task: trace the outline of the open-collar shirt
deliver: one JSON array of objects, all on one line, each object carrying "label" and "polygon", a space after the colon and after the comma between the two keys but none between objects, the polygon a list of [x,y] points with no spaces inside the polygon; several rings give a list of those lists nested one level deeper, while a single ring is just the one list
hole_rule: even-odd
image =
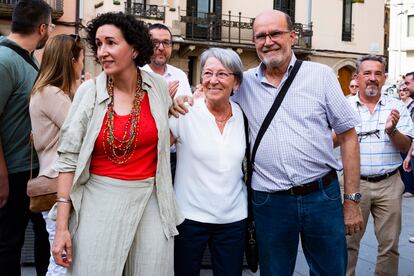
[{"label": "open-collar shirt", "polygon": [[[360,101],[359,94],[348,98],[351,105],[361,119],[361,123],[356,126],[356,130],[359,135],[361,158],[361,175],[366,176],[380,175],[394,171],[402,164],[402,159],[399,151],[392,143],[389,137],[385,132],[385,127],[386,121],[392,109],[397,109],[400,114],[400,118],[396,126],[401,133],[410,137],[414,137],[413,124],[409,113],[403,102],[390,96],[382,95],[378,101],[372,113],[365,104]],[[370,132],[373,134],[368,135],[363,135]],[[378,130],[376,135],[372,132]]]},{"label": "open-collar shirt", "polygon": [[[333,154],[332,128],[336,133],[340,134],[355,127],[359,122],[357,115],[347,102],[342,92],[336,76],[331,68],[325,65],[312,62],[304,61],[289,89],[279,109],[264,136],[257,150],[252,181],[252,187],[256,190],[269,192],[288,189],[292,187],[313,181],[328,173],[332,168],[341,169]],[[280,84],[276,86],[268,81],[264,73],[265,66],[262,64],[245,72],[243,82],[233,97],[234,101],[238,103],[248,118],[250,142],[252,148],[260,127],[276,97],[291,71],[296,59],[292,52],[292,58]]]}]

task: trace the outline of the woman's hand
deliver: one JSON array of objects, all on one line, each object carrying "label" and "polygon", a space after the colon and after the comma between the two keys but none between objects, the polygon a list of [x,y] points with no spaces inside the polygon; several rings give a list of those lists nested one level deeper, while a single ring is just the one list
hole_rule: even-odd
[{"label": "woman's hand", "polygon": [[56,263],[57,264],[64,267],[68,268],[71,265],[72,261],[72,243],[70,233],[68,229],[62,230],[60,230],[56,229],[56,233],[54,241],[52,247],[52,251],[53,257]]}]

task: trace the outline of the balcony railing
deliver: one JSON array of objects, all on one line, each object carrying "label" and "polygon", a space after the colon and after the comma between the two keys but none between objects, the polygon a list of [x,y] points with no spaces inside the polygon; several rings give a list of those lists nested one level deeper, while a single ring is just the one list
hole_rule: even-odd
[{"label": "balcony railing", "polygon": [[164,6],[152,5],[145,5],[141,3],[137,3],[129,1],[125,1],[125,13],[128,14],[133,15],[139,18],[151,19],[160,20],[164,20],[165,18],[165,8]]},{"label": "balcony railing", "polygon": [[[234,14],[230,11],[226,14],[219,15],[212,13],[203,13],[195,11],[188,11],[182,10],[180,18],[186,25],[186,31],[185,35],[186,39],[216,41],[241,44],[253,44],[253,31],[252,29],[254,18],[243,17],[241,13]],[[313,34],[312,30],[312,26],[306,25],[299,23],[295,23],[294,28],[298,37],[295,47],[310,49],[312,47],[311,43]]]},{"label": "balcony railing", "polygon": [[[17,0],[0,0],[0,17],[5,18],[11,18],[14,5],[19,1]],[[56,20],[56,19],[60,18],[63,14],[63,1],[65,0],[46,0],[47,3],[51,6],[52,10],[52,19]]]}]

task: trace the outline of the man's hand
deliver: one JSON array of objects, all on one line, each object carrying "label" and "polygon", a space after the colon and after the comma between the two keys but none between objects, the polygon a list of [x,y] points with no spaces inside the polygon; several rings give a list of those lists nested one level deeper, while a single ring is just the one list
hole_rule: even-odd
[{"label": "man's hand", "polygon": [[205,92],[204,94],[203,86],[200,84],[199,83],[196,87],[195,91],[193,93],[193,97],[194,99],[203,98],[205,97]]},{"label": "man's hand", "polygon": [[404,171],[409,172],[412,170],[411,163],[412,156],[411,155],[411,150],[410,150],[403,162],[403,167]]},{"label": "man's hand", "polygon": [[345,227],[345,231],[347,235],[352,235],[357,233],[363,229],[363,222],[362,213],[359,204],[350,200],[344,200],[343,206],[344,214]]},{"label": "man's hand", "polygon": [[389,115],[386,121],[385,127],[385,131],[388,133],[392,132],[395,129],[400,117],[399,111],[393,108]]},{"label": "man's hand", "polygon": [[4,207],[6,204],[8,199],[9,191],[9,186],[8,177],[7,173],[6,175],[1,174],[0,177],[0,208]]},{"label": "man's hand", "polygon": [[168,84],[169,93],[172,99],[173,98],[174,98],[178,90],[179,82],[179,80],[173,80],[175,81],[170,81]]},{"label": "man's hand", "polygon": [[187,105],[192,105],[193,103],[193,97],[189,96],[177,96],[173,101],[173,105],[171,106],[169,111],[170,115],[174,116],[174,117],[178,118],[180,114],[183,115],[185,115],[188,111]]}]

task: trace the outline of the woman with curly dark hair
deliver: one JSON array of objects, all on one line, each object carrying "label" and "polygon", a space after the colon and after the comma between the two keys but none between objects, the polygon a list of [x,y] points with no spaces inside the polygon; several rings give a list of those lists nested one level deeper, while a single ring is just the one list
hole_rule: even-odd
[{"label": "woman with curly dark hair", "polygon": [[153,47],[145,24],[131,16],[120,13],[105,13],[92,20],[87,27],[89,42],[98,62],[102,65],[103,71],[96,79],[85,82],[78,89],[68,116],[61,130],[61,142],[58,149],[59,157],[55,165],[59,173],[57,208],[56,235],[52,250],[56,263],[68,268],[68,275],[173,275],[173,238],[177,233],[176,225],[182,222],[182,216],[178,213],[172,187],[169,166],[169,143],[168,110],[171,103],[166,82],[160,77],[141,71],[138,67],[148,62],[153,52]]}]

